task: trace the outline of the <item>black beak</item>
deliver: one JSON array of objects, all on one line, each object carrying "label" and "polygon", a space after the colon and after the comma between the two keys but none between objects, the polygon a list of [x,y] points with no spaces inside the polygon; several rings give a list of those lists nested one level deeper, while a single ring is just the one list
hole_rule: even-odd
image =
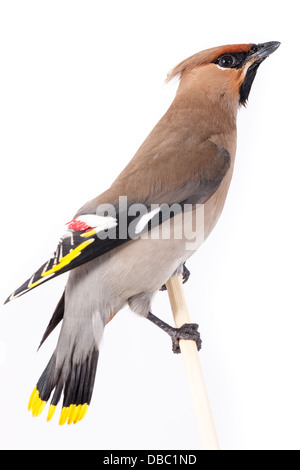
[{"label": "black beak", "polygon": [[271,42],[263,43],[256,45],[254,43],[250,50],[247,58],[246,63],[248,62],[249,64],[246,75],[242,84],[240,88],[240,104],[245,105],[248,99],[249,93],[259,65],[271,54],[280,46],[280,42]]},{"label": "black beak", "polygon": [[277,41],[270,41],[272,42],[263,43],[256,45],[254,45],[252,49],[253,51],[249,56],[249,60],[252,62],[260,63],[264,60],[270,55],[279,47],[281,43]]}]

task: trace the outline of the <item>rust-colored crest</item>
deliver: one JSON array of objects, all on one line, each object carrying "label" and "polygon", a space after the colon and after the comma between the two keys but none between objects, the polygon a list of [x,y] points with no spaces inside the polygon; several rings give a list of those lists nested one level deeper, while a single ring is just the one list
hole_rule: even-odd
[{"label": "rust-colored crest", "polygon": [[186,71],[191,70],[195,67],[203,65],[210,63],[214,61],[221,55],[225,53],[250,52],[248,51],[251,49],[252,43],[250,44],[242,44],[228,45],[211,48],[197,53],[184,60],[171,70],[167,77],[167,82],[178,76],[180,77]]}]

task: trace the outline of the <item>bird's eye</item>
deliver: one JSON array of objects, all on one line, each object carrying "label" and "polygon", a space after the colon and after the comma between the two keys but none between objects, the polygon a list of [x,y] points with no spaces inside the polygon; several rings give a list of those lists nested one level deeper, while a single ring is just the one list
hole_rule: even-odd
[{"label": "bird's eye", "polygon": [[236,59],[235,56],[227,54],[222,56],[221,56],[218,61],[218,64],[222,67],[226,68],[230,68],[234,67],[236,63]]}]

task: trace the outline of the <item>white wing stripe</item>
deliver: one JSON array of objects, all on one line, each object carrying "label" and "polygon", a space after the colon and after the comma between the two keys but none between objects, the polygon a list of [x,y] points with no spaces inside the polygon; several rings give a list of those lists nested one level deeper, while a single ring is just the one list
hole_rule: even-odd
[{"label": "white wing stripe", "polygon": [[160,208],[156,208],[148,213],[143,215],[140,219],[136,226],[135,230],[135,234],[137,234],[141,232],[149,222],[160,210]]}]

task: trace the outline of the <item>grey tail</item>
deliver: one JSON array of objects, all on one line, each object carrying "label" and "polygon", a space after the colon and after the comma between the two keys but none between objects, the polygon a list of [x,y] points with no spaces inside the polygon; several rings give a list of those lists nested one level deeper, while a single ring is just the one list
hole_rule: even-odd
[{"label": "grey tail", "polygon": [[51,333],[64,317],[64,308],[65,296],[65,292],[64,292],[61,298],[56,307],[56,308],[48,325],[38,348],[39,349],[44,342]]},{"label": "grey tail", "polygon": [[53,354],[49,362],[32,393],[29,402],[28,409],[32,411],[32,416],[38,416],[43,410],[53,391],[53,393],[48,414],[47,421],[50,421],[63,393],[63,404],[59,421],[60,425],[67,423],[69,424],[78,422],[85,416],[91,401],[97,367],[99,351],[95,345],[90,351],[87,357],[81,361],[77,362],[73,360],[74,353],[62,363],[61,367],[57,367],[56,358],[56,353]]}]

